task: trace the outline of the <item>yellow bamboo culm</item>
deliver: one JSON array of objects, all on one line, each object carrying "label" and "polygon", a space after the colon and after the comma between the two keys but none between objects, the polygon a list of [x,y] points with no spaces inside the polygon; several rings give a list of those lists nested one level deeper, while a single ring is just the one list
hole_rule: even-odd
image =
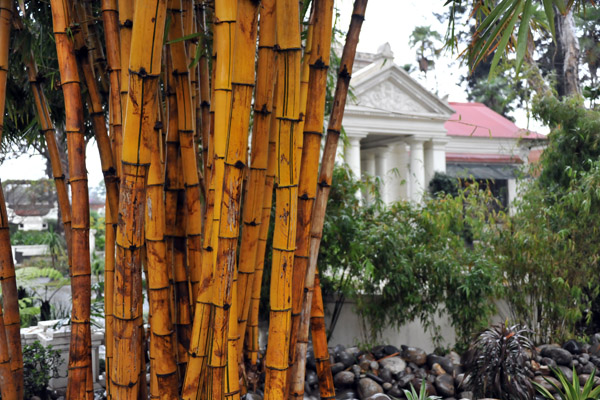
[{"label": "yellow bamboo culm", "polygon": [[[173,67],[173,76],[176,95],[178,131],[186,196],[187,214],[186,218],[187,254],[188,268],[192,289],[189,296],[192,303],[195,299],[200,279],[202,260],[202,208],[200,200],[200,187],[196,155],[196,146],[194,141],[195,129],[195,114],[185,42],[177,41],[169,45]],[[184,36],[182,15],[181,0],[169,0],[169,13],[171,20],[169,32],[169,40],[174,41]]]},{"label": "yellow bamboo culm", "polygon": [[207,166],[208,160],[209,134],[210,126],[210,102],[211,94],[208,59],[208,39],[206,17],[206,10],[207,6],[205,0],[197,3],[196,21],[197,25],[197,30],[203,34],[199,50],[201,54],[198,62],[199,66],[198,77],[199,85],[199,92],[197,96],[197,107],[200,106],[200,124],[197,123],[197,127],[200,131],[200,135],[202,147],[202,168],[206,183],[210,180]]},{"label": "yellow bamboo culm", "polygon": [[317,372],[319,383],[320,398],[324,400],[335,400],[335,390],[333,378],[331,370],[330,358],[327,341],[324,307],[318,271],[315,271],[314,291],[312,301],[310,324],[313,342],[313,346],[317,367]]},{"label": "yellow bamboo culm", "polygon": [[332,24],[333,0],[315,0],[313,4],[312,23],[313,29],[310,58],[308,62],[309,68],[309,81],[307,91],[307,97],[310,101],[306,108],[303,137],[304,135],[301,165],[298,204],[298,219],[294,265],[293,291],[292,300],[293,305],[290,350],[291,381],[289,394],[291,398],[303,398],[305,379],[306,348],[308,344],[308,331],[300,330],[300,318],[304,296],[305,277],[308,264],[311,218],[313,206],[316,195],[317,181],[319,169],[319,159],[323,129],[327,80],[327,73],[329,65]]},{"label": "yellow bamboo culm", "polygon": [[269,334],[265,364],[266,369],[265,400],[285,398],[291,323],[291,309],[293,261],[295,248],[299,161],[297,157],[297,144],[302,138],[298,128],[301,108],[300,99],[301,50],[298,2],[293,0],[277,1],[276,14],[277,27],[276,34],[278,47],[278,88],[276,94],[276,114],[278,135],[277,140],[277,160],[275,222],[273,238],[273,249],[270,292],[270,311]]},{"label": "yellow bamboo culm", "polygon": [[[118,8],[116,0],[102,0],[102,14],[106,47],[109,81],[109,133],[117,177],[119,179],[122,143],[122,111],[120,93],[121,87],[120,83],[121,71],[119,29]],[[110,375],[112,370],[113,348],[113,310],[114,284],[115,252],[117,220],[113,219],[114,214],[110,208],[108,197],[106,201],[105,252],[105,335],[106,357],[106,383],[111,382]],[[111,384],[106,384],[107,398],[111,399]]]},{"label": "yellow bamboo culm", "polygon": [[255,103],[249,174],[244,196],[242,238],[240,248],[239,260],[238,291],[237,295],[238,305],[238,334],[240,338],[238,343],[239,361],[242,362],[242,351],[253,290],[259,237],[262,230],[263,199],[266,195],[265,188],[267,169],[269,161],[269,135],[273,105],[273,100],[275,73],[275,0],[266,0],[261,3],[260,14],[260,32],[258,50],[258,56]]},{"label": "yellow bamboo culm", "polygon": [[[0,279],[3,295],[4,317],[4,325],[10,360],[10,367],[16,398],[21,399],[23,395],[23,362],[20,335],[20,319],[14,265],[9,235],[9,229],[6,206],[0,185]],[[9,0],[0,0],[0,7],[0,63],[0,113],[0,143],[3,135],[3,124],[5,108],[9,47],[11,28],[13,16],[13,2]]]},{"label": "yellow bamboo culm", "polygon": [[67,399],[80,399],[89,398],[88,377],[91,371],[91,356],[89,344],[91,343],[90,316],[91,275],[89,245],[89,206],[83,123],[83,110],[78,72],[73,43],[69,35],[70,27],[69,6],[67,2],[60,0],[52,0],[51,5],[53,26],[66,113],[65,130],[67,137],[72,203],[71,227],[72,253],[71,284],[74,301],[71,316],[71,338],[69,355]]},{"label": "yellow bamboo culm", "polygon": [[[0,306],[0,395],[3,399],[12,400],[18,400],[16,391],[14,377],[10,365],[10,358],[8,345],[2,310]],[[3,197],[0,193],[0,200],[4,201]]]},{"label": "yellow bamboo culm", "polygon": [[[300,333],[306,338],[310,324],[311,308],[315,290],[320,297],[320,288],[315,289],[315,277],[317,273],[316,267],[322,234],[328,197],[332,183],[333,171],[338,143],[342,125],[342,121],[358,39],[368,0],[355,0],[352,17],[341,59],[332,110],[328,123],[326,142],[323,152],[318,181],[317,193],[314,203],[310,225],[310,241],[308,265],[306,272],[303,305],[300,324]],[[316,329],[312,330],[315,353],[315,357],[322,361],[328,359],[327,342],[324,326],[315,324]],[[335,397],[332,381],[331,371],[327,363],[321,362],[319,373],[321,398],[330,399]],[[305,357],[299,349],[296,356],[296,361],[301,362]],[[296,366],[296,374],[304,374],[304,369]],[[299,339],[299,346],[303,343]]]},{"label": "yellow bamboo culm", "polygon": [[[245,349],[246,357],[249,361],[252,368],[258,367],[259,343],[259,311],[264,267],[269,228],[271,216],[274,184],[275,184],[275,177],[278,164],[277,158],[277,120],[274,116],[276,113],[276,105],[274,103],[273,108],[269,117],[270,123],[269,129],[268,160],[262,209],[261,225],[259,235],[255,264],[255,274],[253,282],[248,321],[247,326]],[[274,92],[277,93],[277,80],[275,80]]]},{"label": "yellow bamboo culm", "polygon": [[163,164],[160,157],[159,142],[162,134],[160,129],[156,129],[150,140],[151,154],[151,162],[148,174],[146,201],[145,234],[148,274],[148,293],[149,297],[151,334],[150,341],[150,352],[151,376],[150,399],[174,399],[178,397],[178,374],[173,341],[174,331],[170,300],[170,285],[164,236],[166,227],[165,220],[165,206],[163,198],[164,178]]},{"label": "yellow bamboo culm", "polygon": [[114,323],[114,352],[119,355],[113,359],[112,380],[112,396],[117,399],[137,399],[140,385],[141,349],[140,325],[142,317],[142,290],[141,261],[144,242],[144,223],[147,173],[150,162],[150,138],[154,133],[154,125],[156,118],[156,102],[158,83],[161,66],[161,53],[166,15],[166,0],[147,1],[137,0],[134,26],[131,38],[131,55],[129,59],[129,84],[124,131],[121,184],[119,207],[119,223],[117,233],[117,250],[115,274]]},{"label": "yellow bamboo culm", "polygon": [[[118,31],[119,35],[120,57],[121,64],[120,73],[120,88],[121,108],[124,119],[125,117],[126,108],[127,102],[127,92],[129,88],[129,71],[128,67],[131,50],[131,41],[134,13],[134,7],[136,0],[117,0],[118,6],[119,30]],[[116,144],[119,146],[116,150],[118,155],[122,155],[122,141]],[[121,176],[121,163],[117,163],[118,175]]]}]

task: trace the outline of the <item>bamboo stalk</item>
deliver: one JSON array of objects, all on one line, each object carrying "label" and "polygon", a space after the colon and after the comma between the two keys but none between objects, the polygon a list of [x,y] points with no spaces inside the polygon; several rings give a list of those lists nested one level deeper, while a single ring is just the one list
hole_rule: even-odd
[{"label": "bamboo stalk", "polygon": [[[106,193],[112,215],[111,220],[115,221],[117,217],[116,213],[118,209],[118,182],[112,149],[109,137],[102,103],[102,99],[92,65],[88,56],[89,52],[84,36],[84,32],[79,29],[73,29],[75,42],[75,52],[77,59],[87,90],[87,100],[88,110],[92,120],[92,124],[94,133],[98,147],[103,175],[107,193]],[[83,11],[80,3],[76,3],[75,9],[78,11],[75,15],[75,23],[82,27],[84,24],[80,15]]]},{"label": "bamboo stalk", "polygon": [[273,238],[273,248],[270,295],[270,313],[269,336],[265,363],[266,369],[265,400],[282,399],[285,395],[289,351],[291,320],[291,286],[296,233],[297,205],[299,161],[297,157],[298,142],[302,139],[298,130],[301,109],[300,96],[301,50],[298,3],[293,0],[277,1],[276,16],[277,25],[276,32],[278,48],[278,89],[276,94],[277,104],[278,145],[277,155],[278,165],[276,179],[276,204],[275,224]]},{"label": "bamboo stalk", "polygon": [[[305,277],[308,264],[311,214],[316,194],[320,150],[323,128],[327,79],[327,72],[329,67],[333,9],[333,0],[316,0],[313,2],[312,23],[313,31],[309,64],[309,75],[307,91],[307,98],[311,101],[306,107],[306,111],[304,123],[303,142],[298,199],[298,222],[296,234],[296,252],[294,258],[292,304],[292,321],[289,362],[291,367],[297,363],[301,364],[300,369],[304,368],[305,360],[296,360],[296,343],[306,346],[308,342],[308,332],[299,332]],[[290,398],[302,398],[305,384],[304,373],[295,368],[291,368],[290,385]]]},{"label": "bamboo stalk", "polygon": [[69,356],[67,399],[78,399],[87,398],[87,387],[88,369],[91,369],[91,353],[88,345],[91,341],[90,323],[91,279],[89,244],[89,203],[85,154],[85,141],[83,133],[83,107],[81,98],[79,77],[73,43],[69,37],[69,5],[63,0],[52,0],[51,4],[54,34],[58,58],[62,89],[64,94],[66,117],[65,131],[67,135],[70,180],[72,193],[72,257],[71,280],[73,303],[71,318],[71,338]]},{"label": "bamboo stalk", "polygon": [[154,125],[156,117],[156,100],[159,76],[161,68],[161,52],[166,15],[166,0],[144,1],[138,0],[134,18],[136,22],[131,37],[131,56],[129,60],[130,77],[126,111],[123,146],[121,186],[119,208],[120,215],[117,233],[117,252],[115,273],[114,330],[114,352],[120,356],[114,358],[112,375],[113,397],[120,399],[137,399],[139,394],[141,358],[140,338],[141,332],[139,328],[142,315],[141,259],[144,240],[144,221],[146,194],[146,177],[151,157],[148,144],[154,131]]},{"label": "bamboo stalk", "polygon": [[150,385],[150,399],[174,399],[178,397],[178,381],[177,366],[173,346],[174,330],[169,299],[170,293],[169,276],[166,259],[166,250],[164,236],[166,227],[165,220],[165,206],[163,198],[164,178],[163,166],[160,158],[159,143],[161,134],[160,129],[156,129],[150,143],[151,149],[151,162],[148,174],[146,201],[145,238],[148,272],[148,290],[150,310],[150,320],[151,336],[150,340],[151,366],[151,383],[153,379],[156,383]]},{"label": "bamboo stalk", "polygon": [[[11,400],[18,400],[13,372],[11,371],[9,350],[4,321],[2,310],[0,306],[0,395],[2,399]],[[1,200],[4,201],[3,197]]]},{"label": "bamboo stalk", "polygon": [[200,47],[201,55],[199,61],[199,105],[201,109],[201,114],[200,125],[197,124],[197,130],[200,126],[200,132],[202,148],[202,163],[205,179],[209,180],[209,173],[207,165],[208,161],[209,136],[210,126],[210,111],[211,93],[209,72],[208,57],[209,51],[208,47],[207,16],[207,6],[205,1],[201,1],[197,6],[199,8],[196,13],[197,15],[197,31],[203,33],[202,40]]},{"label": "bamboo stalk", "polygon": [[317,367],[317,372],[319,383],[320,398],[324,400],[331,400],[335,399],[335,391],[333,377],[331,372],[330,357],[328,349],[325,320],[324,307],[318,271],[315,271],[314,294],[312,300],[310,323],[311,331],[313,342],[313,346]]},{"label": "bamboo stalk", "polygon": [[238,345],[240,362],[242,358],[243,339],[245,334],[253,289],[259,238],[262,228],[262,219],[267,169],[269,161],[269,135],[273,102],[275,74],[275,0],[264,0],[261,5],[260,12],[260,29],[255,100],[254,105],[254,117],[251,150],[249,174],[244,197],[242,238],[240,248],[239,260],[238,293],[238,331],[240,338]]},{"label": "bamboo stalk", "polygon": [[[308,265],[306,273],[303,306],[300,325],[300,333],[305,339],[309,328],[317,260],[324,223],[327,201],[331,186],[335,156],[341,129],[341,125],[357,44],[368,0],[355,0],[351,23],[346,38],[346,42],[342,55],[332,110],[328,124],[326,142],[322,157],[316,197],[313,208],[310,229],[310,241]],[[305,370],[302,366],[306,359],[306,346],[299,340],[297,350],[296,359],[299,364],[296,371],[298,375],[302,375]],[[330,369],[323,369],[320,376],[327,379],[321,386],[327,388],[331,373]],[[320,337],[316,340],[321,343],[324,339],[326,348],[326,339]],[[317,331],[318,334],[324,334],[324,332]],[[299,376],[296,380],[302,379]]]},{"label": "bamboo stalk", "polygon": [[[20,320],[17,290],[9,233],[9,229],[6,206],[2,188],[0,184],[0,282],[3,294],[4,318],[4,325],[10,360],[10,368],[12,372],[13,383],[17,398],[23,398],[23,360],[20,336]],[[11,0],[0,0],[0,117],[0,143],[2,138],[5,108],[10,34],[13,15],[13,5]],[[7,396],[11,395],[7,387]]]},{"label": "bamboo stalk", "polygon": [[47,100],[42,88],[42,84],[38,78],[38,70],[32,53],[26,62],[29,81],[35,101],[36,113],[46,144],[51,163],[53,175],[57,192],[57,197],[62,219],[65,234],[65,238],[69,260],[69,265],[71,265],[71,207],[68,195],[68,191],[56,141],[54,125],[51,119]]},{"label": "bamboo stalk", "polygon": [[[119,179],[121,169],[120,164],[122,149],[122,114],[120,94],[121,87],[120,83],[121,67],[120,54],[118,9],[116,0],[102,0],[102,14],[106,47],[109,81],[109,130],[114,161],[116,169],[117,179]],[[113,334],[113,313],[115,254],[117,220],[113,219],[114,214],[110,209],[108,197],[106,201],[105,234],[105,313],[106,381],[107,397],[111,399],[111,377],[114,341]]]},{"label": "bamboo stalk", "polygon": [[[131,43],[134,15],[134,8],[136,0],[117,0],[118,6],[119,30],[120,58],[121,62],[120,77],[121,89],[120,87],[121,107],[124,119],[125,116],[127,101],[127,93],[129,89],[129,71],[128,67],[131,50]],[[118,175],[121,176],[121,165],[118,165],[119,170]]]},{"label": "bamboo stalk", "polygon": [[107,70],[107,62],[96,24],[97,20],[92,11],[92,4],[93,0],[83,0],[83,3],[76,3],[80,10],[78,12],[80,16],[81,24],[89,53],[89,61],[93,71],[93,74],[98,83],[100,92],[104,95],[109,93]]},{"label": "bamboo stalk", "polygon": [[187,55],[184,41],[172,42],[184,36],[182,13],[182,0],[169,0],[169,13],[171,20],[169,34],[171,57],[173,64],[173,74],[177,102],[178,124],[177,128],[179,136],[187,210],[186,232],[187,240],[187,254],[188,268],[192,289],[189,297],[192,304],[195,300],[201,275],[202,255],[202,208],[200,200],[200,187],[194,138],[195,132],[195,117]]}]

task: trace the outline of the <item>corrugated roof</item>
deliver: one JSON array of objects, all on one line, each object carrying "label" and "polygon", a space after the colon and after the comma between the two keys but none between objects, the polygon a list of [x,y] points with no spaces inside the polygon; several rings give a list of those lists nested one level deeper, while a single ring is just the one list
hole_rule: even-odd
[{"label": "corrugated roof", "polygon": [[463,136],[484,137],[501,138],[546,139],[546,136],[517,127],[514,123],[481,103],[473,102],[468,103],[450,102],[449,105],[456,111],[444,125],[447,130],[449,136]]}]

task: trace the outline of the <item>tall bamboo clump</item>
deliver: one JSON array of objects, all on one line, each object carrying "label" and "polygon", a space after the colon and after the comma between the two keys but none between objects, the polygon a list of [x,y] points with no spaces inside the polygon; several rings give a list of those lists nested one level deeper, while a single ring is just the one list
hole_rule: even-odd
[{"label": "tall bamboo clump", "polygon": [[276,114],[278,135],[277,152],[278,165],[276,179],[276,197],[270,294],[270,313],[269,338],[265,362],[266,372],[265,399],[284,399],[287,375],[291,322],[291,313],[292,277],[295,246],[299,163],[296,150],[301,139],[298,127],[300,118],[300,76],[302,51],[301,47],[298,3],[293,0],[283,0],[276,3],[276,34],[278,49],[278,87],[276,95]]},{"label": "tall bamboo clump", "polygon": [[[0,346],[7,345],[6,349],[10,358],[10,369],[12,376],[4,378],[7,384],[7,397],[11,397],[10,382],[12,380],[17,399],[23,398],[23,362],[20,335],[20,321],[17,290],[14,266],[10,242],[7,211],[2,188],[0,182],[0,281],[2,289],[4,312],[3,319],[5,338],[0,337]],[[3,135],[2,129],[3,125],[5,105],[10,34],[13,15],[13,5],[11,0],[1,0],[0,5],[0,123],[0,142]]]},{"label": "tall bamboo clump", "polygon": [[62,89],[64,94],[66,116],[65,131],[67,135],[69,170],[72,198],[71,248],[72,252],[71,281],[72,295],[75,299],[71,315],[71,338],[69,356],[69,376],[67,392],[67,399],[78,399],[89,398],[87,382],[88,374],[91,370],[91,355],[89,346],[91,342],[90,319],[91,276],[89,242],[89,201],[85,155],[85,144],[83,128],[83,107],[81,97],[81,88],[73,44],[69,35],[70,28],[69,5],[63,0],[52,0],[51,4],[54,33],[58,58]]},{"label": "tall bamboo clump", "polygon": [[119,356],[114,358],[111,380],[113,398],[122,399],[137,399],[139,390],[141,358],[140,321],[142,317],[142,284],[141,269],[142,247],[144,243],[144,216],[146,197],[146,182],[148,167],[151,161],[149,144],[154,131],[154,125],[156,118],[156,101],[158,84],[161,68],[162,45],[166,15],[166,0],[144,1],[138,0],[135,9],[135,21],[131,41],[131,54],[129,60],[129,86],[127,101],[123,143],[121,184],[119,204],[119,221],[117,233],[117,247],[115,275],[114,322],[114,353]]}]

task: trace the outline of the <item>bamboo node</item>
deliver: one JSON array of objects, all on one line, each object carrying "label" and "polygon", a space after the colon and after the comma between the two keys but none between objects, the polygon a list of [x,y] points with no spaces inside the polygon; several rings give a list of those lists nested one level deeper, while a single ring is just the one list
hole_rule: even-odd
[{"label": "bamboo node", "polygon": [[121,26],[124,27],[128,28],[132,28],[133,24],[132,20],[128,19],[126,20],[125,20]]}]

